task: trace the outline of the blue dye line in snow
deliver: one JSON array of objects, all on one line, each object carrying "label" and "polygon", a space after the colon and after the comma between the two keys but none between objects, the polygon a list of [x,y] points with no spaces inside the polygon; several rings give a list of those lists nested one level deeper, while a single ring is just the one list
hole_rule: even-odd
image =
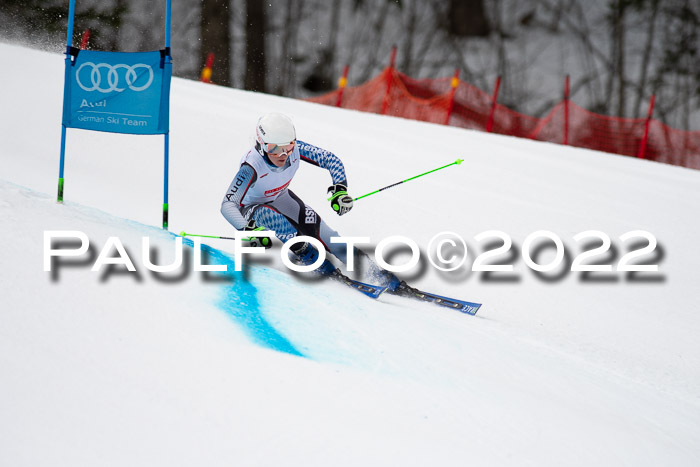
[{"label": "blue dye line in snow", "polygon": [[[207,245],[202,244],[202,251],[206,251],[210,258],[217,264],[227,265],[227,273],[210,273],[214,274],[233,274],[233,283],[226,282],[224,296],[218,305],[238,323],[249,337],[257,344],[270,349],[297,356],[305,357],[294,345],[275,329],[273,325],[260,313],[261,306],[257,299],[257,288],[246,280],[242,272],[235,272],[233,260],[222,252]],[[183,239],[183,245],[193,246],[193,242],[188,239]]]}]

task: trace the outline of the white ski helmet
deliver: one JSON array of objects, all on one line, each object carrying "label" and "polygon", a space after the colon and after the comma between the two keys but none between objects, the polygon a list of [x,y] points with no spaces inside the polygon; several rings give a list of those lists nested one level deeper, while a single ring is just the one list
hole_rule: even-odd
[{"label": "white ski helmet", "polygon": [[262,156],[267,156],[269,152],[274,151],[277,146],[287,146],[293,144],[296,139],[296,134],[294,126],[290,118],[283,114],[279,113],[268,113],[259,118],[256,127],[256,148]]}]

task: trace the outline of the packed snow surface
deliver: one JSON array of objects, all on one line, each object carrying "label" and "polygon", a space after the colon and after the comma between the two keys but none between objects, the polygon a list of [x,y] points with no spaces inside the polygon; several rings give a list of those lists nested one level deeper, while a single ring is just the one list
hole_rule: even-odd
[{"label": "packed snow surface", "polygon": [[[279,245],[235,273],[231,240],[206,239],[203,262],[227,266],[228,273],[194,272],[196,247],[184,241],[185,265],[176,273],[152,273],[144,267],[142,238],[147,237],[155,264],[169,264],[176,256],[178,237],[159,228],[163,193],[163,137],[118,135],[68,129],[64,204],[56,204],[64,57],[0,43],[0,215],[2,247],[0,281],[0,466],[140,465],[405,465],[700,466],[700,293],[698,289],[700,172],[602,153],[321,106],[294,100],[174,79],[171,96],[170,231],[232,237],[233,230],[218,212],[221,200],[252,138],[254,123],[261,113],[280,110],[294,118],[299,138],[332,151],[344,160],[352,195],[357,196],[462,158],[465,162],[358,201],[349,215],[336,217],[325,198],[330,176],[322,169],[304,163],[290,187],[345,237],[370,237],[369,252],[382,240],[397,235],[412,238],[421,247],[421,263],[401,276],[416,287],[484,304],[476,317],[388,295],[374,301],[338,284],[306,280],[290,273],[279,260]],[[522,258],[529,234],[545,230],[561,239],[565,254],[560,267],[539,273]],[[443,231],[456,233],[467,242],[469,259],[454,272],[441,272],[428,261],[430,239]],[[58,258],[50,272],[44,270],[46,231],[81,231],[90,239],[90,249],[78,258]],[[611,249],[582,263],[611,264],[612,272],[571,272],[575,257],[602,244],[596,237],[575,240],[576,235],[594,229],[611,239]],[[622,256],[649,243],[644,237],[624,241],[619,236],[634,231],[650,232],[659,244],[630,263],[659,265],[658,272],[617,272]],[[513,272],[472,272],[476,256],[502,245],[494,229],[512,239],[512,247],[483,263],[514,265]],[[135,265],[135,273],[117,265],[91,270],[105,246],[116,258],[115,236]],[[556,260],[554,244],[540,235],[528,252],[539,265]],[[390,258],[395,265],[408,261],[408,249],[399,249]],[[461,252],[447,245],[443,257]]]}]

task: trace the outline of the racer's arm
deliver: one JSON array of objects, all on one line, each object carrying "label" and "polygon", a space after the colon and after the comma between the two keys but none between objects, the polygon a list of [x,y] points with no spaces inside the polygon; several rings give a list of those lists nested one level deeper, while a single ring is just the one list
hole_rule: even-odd
[{"label": "racer's arm", "polygon": [[328,193],[332,195],[329,199],[332,209],[339,215],[343,215],[351,210],[353,206],[353,201],[347,192],[347,179],[342,161],[334,154],[328,151],[309,144],[302,141],[298,141],[300,155],[303,160],[314,165],[324,168],[330,172],[333,184],[328,189]]},{"label": "racer's arm", "polygon": [[257,179],[257,174],[251,165],[243,163],[230,185],[227,192],[222,201],[221,208],[221,212],[228,222],[232,224],[237,230],[243,230],[246,226],[248,222],[241,213],[242,201],[248,191],[253,185]]},{"label": "racer's arm", "polygon": [[325,169],[329,171],[331,175],[333,185],[340,184],[347,187],[347,179],[343,163],[338,156],[326,150],[301,141],[297,140],[300,155],[302,160],[314,165]]}]

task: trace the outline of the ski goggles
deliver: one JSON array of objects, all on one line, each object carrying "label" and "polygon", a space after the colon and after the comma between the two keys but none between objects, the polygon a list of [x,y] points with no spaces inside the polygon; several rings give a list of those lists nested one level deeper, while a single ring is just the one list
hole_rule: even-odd
[{"label": "ski goggles", "polygon": [[295,145],[294,141],[286,144],[278,144],[270,143],[266,144],[266,150],[268,154],[275,155],[289,154],[293,150]]}]

